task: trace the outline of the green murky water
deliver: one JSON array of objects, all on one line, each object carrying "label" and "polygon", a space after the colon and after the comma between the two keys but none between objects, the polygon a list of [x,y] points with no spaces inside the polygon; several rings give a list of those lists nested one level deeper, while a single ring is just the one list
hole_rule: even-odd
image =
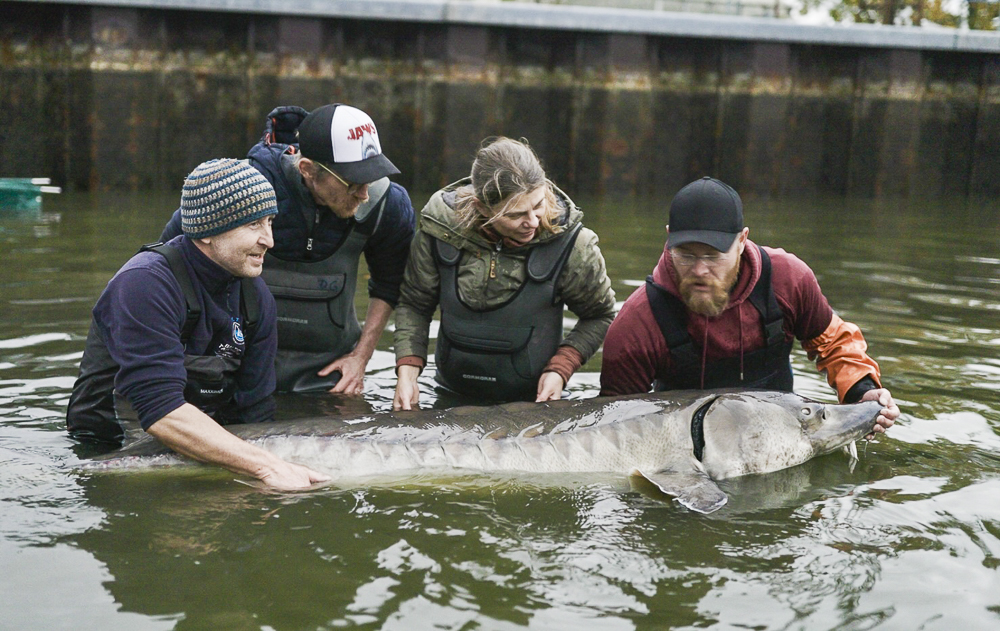
[{"label": "green murky water", "polygon": [[[0,215],[0,629],[594,629],[735,628],[768,629],[980,629],[1000,627],[1000,217],[994,209],[946,203],[746,200],[752,240],[792,250],[812,266],[835,310],[861,326],[905,417],[888,435],[867,446],[853,471],[839,453],[772,475],[725,482],[731,504],[712,516],[700,516],[633,492],[625,480],[600,475],[545,479],[476,477],[447,482],[416,478],[399,485],[287,495],[260,493],[223,472],[205,469],[116,476],[84,475],[74,468],[80,457],[64,431],[64,410],[81,356],[92,304],[108,279],[140,243],[155,240],[178,195],[98,196],[76,194],[47,198],[42,212]],[[666,201],[603,200],[580,201],[601,242],[620,301],[641,283],[661,251]],[[328,407],[345,414],[390,407],[394,382],[390,334],[384,335],[370,367],[364,401],[331,399]],[[793,358],[798,392],[829,402],[833,394],[800,351]],[[570,384],[574,398],[596,395],[599,361],[592,361]],[[434,397],[428,380],[424,402]]]}]

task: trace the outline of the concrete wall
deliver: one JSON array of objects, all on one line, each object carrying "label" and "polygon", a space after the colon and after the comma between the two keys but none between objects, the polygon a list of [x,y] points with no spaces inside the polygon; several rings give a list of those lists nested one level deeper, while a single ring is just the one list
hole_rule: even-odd
[{"label": "concrete wall", "polygon": [[[529,139],[557,183],[577,193],[672,195],[684,182],[713,173],[745,192],[763,195],[814,194],[996,198],[1000,188],[1000,42],[959,33],[939,37],[912,30],[866,29],[774,30],[776,21],[730,20],[721,17],[648,22],[644,33],[632,12],[611,24],[611,13],[572,7],[545,7],[562,13],[538,27],[539,7],[500,5],[504,12],[460,14],[449,3],[415,2],[239,3],[216,1],[211,12],[182,6],[166,9],[115,3],[0,2],[0,176],[48,176],[61,185],[88,190],[178,188],[185,174],[204,158],[241,156],[259,138],[266,113],[277,104],[296,104],[310,108],[329,102],[348,102],[368,111],[378,124],[386,153],[403,172],[398,181],[417,191],[430,191],[467,173],[472,154],[482,138],[498,133]],[[338,7],[349,17],[327,14]]]}]

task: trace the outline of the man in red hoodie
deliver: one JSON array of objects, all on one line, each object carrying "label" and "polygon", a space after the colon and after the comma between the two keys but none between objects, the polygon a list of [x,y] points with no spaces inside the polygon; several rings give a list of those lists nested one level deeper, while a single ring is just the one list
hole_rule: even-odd
[{"label": "man in red hoodie", "polygon": [[683,187],[671,202],[666,248],[650,278],[627,299],[605,337],[601,381],[601,395],[619,395],[661,390],[739,387],[792,391],[793,379],[789,357],[795,338],[835,388],[842,404],[874,399],[884,405],[873,431],[884,432],[900,414],[888,390],[881,387],[879,365],[866,354],[867,346],[859,328],[835,315],[809,266],[783,249],[761,247],[748,240],[749,229],[743,225],[742,201],[735,190],[717,179],[706,177]]}]

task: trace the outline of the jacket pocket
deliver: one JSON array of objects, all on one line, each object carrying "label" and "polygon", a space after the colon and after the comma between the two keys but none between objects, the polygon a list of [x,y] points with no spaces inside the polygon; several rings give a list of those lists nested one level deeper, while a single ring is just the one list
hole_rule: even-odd
[{"label": "jacket pocket", "polygon": [[353,296],[342,296],[346,282],[346,274],[337,274],[321,276],[310,276],[294,274],[282,274],[277,278],[268,278],[268,286],[277,303],[277,326],[280,346],[285,349],[315,352],[332,348],[342,336],[347,318],[344,302],[348,301],[347,307],[353,309]]},{"label": "jacket pocket", "polygon": [[522,389],[526,380],[530,383],[535,379],[534,368],[528,350],[534,327],[499,327],[487,325],[465,323],[457,330],[442,327],[441,334],[445,343],[439,341],[435,355],[439,370],[449,376],[452,383],[473,380],[488,382],[498,387],[498,392],[508,392]]}]

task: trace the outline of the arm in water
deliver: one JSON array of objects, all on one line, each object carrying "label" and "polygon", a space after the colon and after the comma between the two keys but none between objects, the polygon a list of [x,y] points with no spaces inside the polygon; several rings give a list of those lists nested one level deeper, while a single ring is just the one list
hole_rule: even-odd
[{"label": "arm in water", "polygon": [[218,465],[236,473],[252,476],[277,489],[293,490],[306,488],[316,483],[328,481],[329,477],[302,466],[286,462],[266,451],[248,443],[230,433],[195,406],[186,403],[150,425],[147,431],[165,445],[177,452],[202,462]]}]

